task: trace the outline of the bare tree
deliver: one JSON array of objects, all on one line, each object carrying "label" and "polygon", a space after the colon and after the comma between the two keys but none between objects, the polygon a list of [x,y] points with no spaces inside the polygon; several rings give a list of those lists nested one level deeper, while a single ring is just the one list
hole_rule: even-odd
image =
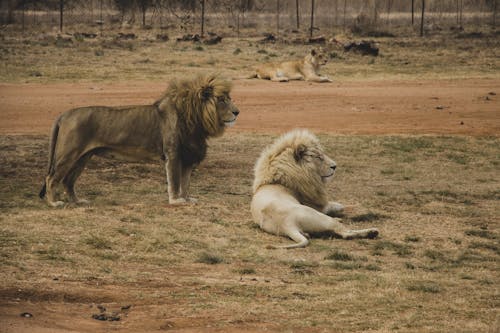
[{"label": "bare tree", "polygon": [[298,31],[300,27],[300,23],[299,8],[299,0],[296,0],[296,28]]},{"label": "bare tree", "polygon": [[345,32],[346,26],[346,14],[347,0],[344,0],[343,13],[343,29]]},{"label": "bare tree", "polygon": [[148,9],[152,6],[152,0],[137,0],[139,6],[142,14],[142,27],[144,28],[146,25],[146,13]]},{"label": "bare tree", "polygon": [[[204,32],[205,16],[205,0],[200,0],[201,4],[201,38],[205,37],[204,36]],[[238,32],[239,30],[239,15],[238,17]],[[238,33],[239,35],[239,32]]]},{"label": "bare tree", "polygon": [[414,24],[414,1],[416,0],[412,0],[411,3],[411,13],[412,27]]},{"label": "bare tree", "polygon": [[276,3],[277,4],[276,11],[276,19],[277,29],[276,33],[278,37],[279,36],[280,24],[279,20],[280,8],[280,0],[277,0]]},{"label": "bare tree", "polygon": [[424,33],[424,21],[425,5],[425,0],[422,0],[421,17],[420,35],[420,37],[423,37]]},{"label": "bare tree", "polygon": [[62,34],[63,28],[63,20],[64,4],[64,0],[59,0],[59,6],[60,20],[60,24],[59,29]]},{"label": "bare tree", "polygon": [[390,15],[393,3],[393,0],[387,0],[387,24],[390,25]]},{"label": "bare tree", "polygon": [[496,22],[497,6],[497,0],[494,0],[493,3],[493,12],[492,23],[493,27],[496,27]]},{"label": "bare tree", "polygon": [[311,13],[310,30],[310,38],[312,38],[314,26],[314,13],[315,1],[313,0],[311,0]]}]

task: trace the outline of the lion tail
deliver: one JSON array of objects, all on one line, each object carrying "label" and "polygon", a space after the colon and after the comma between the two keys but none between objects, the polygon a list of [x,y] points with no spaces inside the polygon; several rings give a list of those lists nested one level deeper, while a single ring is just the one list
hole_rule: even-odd
[{"label": "lion tail", "polygon": [[[49,139],[49,154],[48,167],[48,171],[47,175],[50,175],[54,173],[54,163],[55,149],[57,141],[60,125],[60,121],[61,117],[59,117],[55,122],[53,126],[51,131],[51,135]],[[45,196],[46,192],[46,181],[45,178],[41,189],[39,193],[39,196],[42,200]]]},{"label": "lion tail", "polygon": [[258,78],[258,77],[257,73],[252,73],[254,74],[243,76],[237,77],[233,77],[232,80],[240,80],[251,79]]}]

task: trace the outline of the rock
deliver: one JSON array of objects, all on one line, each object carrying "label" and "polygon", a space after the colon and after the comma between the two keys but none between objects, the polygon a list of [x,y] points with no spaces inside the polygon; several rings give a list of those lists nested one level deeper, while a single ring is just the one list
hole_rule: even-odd
[{"label": "rock", "polygon": [[362,55],[367,55],[378,56],[379,52],[379,48],[375,46],[375,42],[363,40],[359,42],[351,42],[344,45],[344,51],[349,52],[354,52],[359,53]]}]

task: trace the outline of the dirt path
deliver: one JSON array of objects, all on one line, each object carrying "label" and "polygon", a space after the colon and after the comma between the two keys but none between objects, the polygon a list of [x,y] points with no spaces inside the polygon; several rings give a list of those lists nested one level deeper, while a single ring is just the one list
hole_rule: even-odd
[{"label": "dirt path", "polygon": [[[319,131],[342,134],[448,134],[471,135],[498,135],[500,131],[500,80],[488,80],[471,79],[460,81],[415,81],[403,82],[385,81],[314,84],[303,82],[295,82],[279,84],[267,81],[251,80],[234,81],[233,98],[242,112],[238,122],[233,131],[282,132],[297,127],[304,127]],[[48,134],[53,121],[58,114],[73,107],[91,105],[151,104],[167,86],[159,83],[132,82],[111,85],[94,83],[72,84],[48,84],[44,85],[30,84],[0,84],[0,110],[2,117],[0,124],[0,134]]]}]

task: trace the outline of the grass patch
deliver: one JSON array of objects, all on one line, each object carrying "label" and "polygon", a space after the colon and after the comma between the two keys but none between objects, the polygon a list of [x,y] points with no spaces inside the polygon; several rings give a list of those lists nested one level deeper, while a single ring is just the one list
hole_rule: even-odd
[{"label": "grass patch", "polygon": [[390,241],[387,241],[379,240],[373,247],[372,255],[381,255],[383,252],[383,250],[392,250],[394,254],[396,254],[399,256],[407,256],[413,253],[410,246],[406,244],[403,244]]},{"label": "grass patch", "polygon": [[86,236],[83,240],[84,243],[90,246],[95,249],[110,249],[112,248],[112,244],[109,240],[99,236],[93,235],[88,235],[90,236]]},{"label": "grass patch", "polygon": [[236,271],[238,272],[238,273],[242,275],[251,275],[256,274],[256,270],[253,268],[242,268]]},{"label": "grass patch", "polygon": [[204,252],[200,254],[199,255],[196,261],[196,262],[211,265],[219,264],[224,262],[224,259],[219,255],[211,253],[205,252]]},{"label": "grass patch", "polygon": [[371,222],[379,220],[385,219],[388,217],[387,216],[382,214],[371,212],[367,212],[369,213],[366,213],[354,216],[349,219],[353,221],[354,222]]},{"label": "grass patch", "polygon": [[327,260],[346,261],[354,261],[356,260],[355,257],[345,252],[344,252],[337,250],[332,253],[326,256],[325,259]]},{"label": "grass patch", "polygon": [[465,235],[470,236],[485,238],[490,239],[497,239],[497,235],[494,233],[487,230],[479,229],[480,230],[474,229],[470,229],[465,231]]},{"label": "grass patch", "polygon": [[432,281],[416,281],[409,283],[406,287],[407,290],[411,291],[429,293],[439,293],[443,290],[442,289],[438,284]]}]

